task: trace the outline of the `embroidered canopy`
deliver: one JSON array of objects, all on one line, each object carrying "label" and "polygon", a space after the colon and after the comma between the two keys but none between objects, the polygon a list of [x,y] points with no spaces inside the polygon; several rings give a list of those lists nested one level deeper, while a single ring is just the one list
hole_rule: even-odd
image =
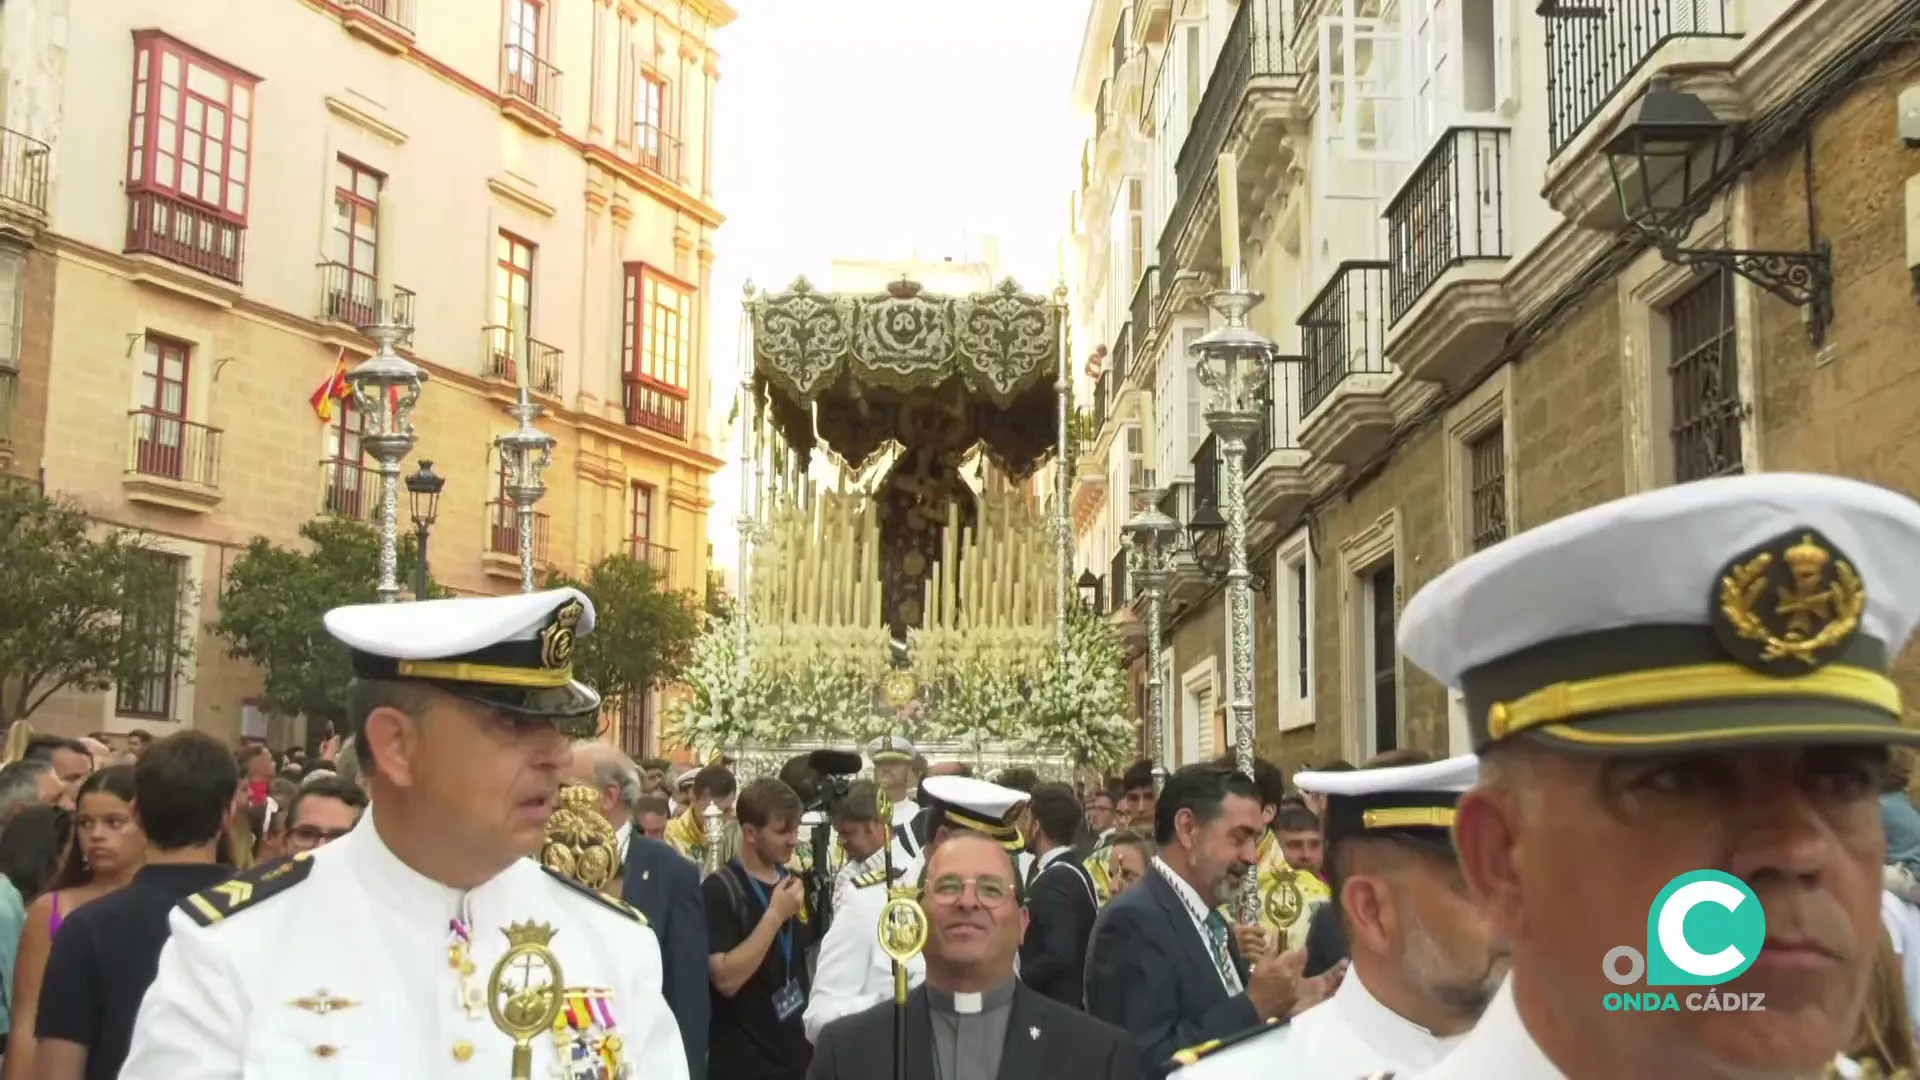
[{"label": "embroidered canopy", "polygon": [[1007,280],[988,292],[959,297],[925,293],[918,283],[902,279],[882,293],[854,295],[818,292],[803,276],[785,291],[765,294],[752,304],[755,382],[775,427],[803,457],[821,442],[857,472],[892,442],[910,449],[966,450],[978,444],[1007,474],[1027,476],[1053,451],[1060,330],[1053,302]]}]

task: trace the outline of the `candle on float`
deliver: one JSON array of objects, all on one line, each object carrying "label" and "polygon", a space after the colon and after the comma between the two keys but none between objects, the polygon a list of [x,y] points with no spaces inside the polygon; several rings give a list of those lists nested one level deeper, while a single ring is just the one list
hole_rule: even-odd
[{"label": "candle on float", "polygon": [[1217,159],[1217,178],[1222,266],[1227,278],[1227,288],[1238,288],[1240,284],[1240,233],[1237,184],[1237,155],[1223,152]]}]

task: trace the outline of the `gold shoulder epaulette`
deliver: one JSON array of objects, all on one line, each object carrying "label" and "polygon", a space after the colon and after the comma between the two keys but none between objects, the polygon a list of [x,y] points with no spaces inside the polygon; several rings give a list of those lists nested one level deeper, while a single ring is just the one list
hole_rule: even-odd
[{"label": "gold shoulder epaulette", "polygon": [[282,893],[306,879],[312,868],[311,853],[302,852],[293,856],[277,860],[238,874],[219,884],[189,896],[178,906],[201,926],[209,926]]},{"label": "gold shoulder epaulette", "polygon": [[1176,1052],[1172,1057],[1170,1063],[1171,1068],[1179,1068],[1192,1065],[1213,1054],[1240,1044],[1265,1033],[1279,1026],[1280,1020],[1274,1019],[1234,1034],[1205,1042]]},{"label": "gold shoulder epaulette", "polygon": [[895,868],[890,876],[887,868],[881,867],[856,876],[851,880],[855,888],[864,888],[884,884],[903,875],[905,871],[900,868]]},{"label": "gold shoulder epaulette", "polygon": [[644,914],[619,899],[600,892],[569,876],[542,865],[542,870],[555,880],[581,895],[591,899],[608,909],[613,911],[644,926],[650,925]]}]

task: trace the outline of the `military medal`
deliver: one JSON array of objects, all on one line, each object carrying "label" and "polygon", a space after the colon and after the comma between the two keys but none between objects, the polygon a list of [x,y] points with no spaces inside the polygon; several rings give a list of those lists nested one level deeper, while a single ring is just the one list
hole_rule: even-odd
[{"label": "military medal", "polygon": [[456,1003],[472,1019],[482,1018],[486,1011],[486,993],[475,980],[476,968],[471,955],[471,927],[464,919],[456,918],[450,921],[448,956],[449,967],[458,972],[459,980]]}]

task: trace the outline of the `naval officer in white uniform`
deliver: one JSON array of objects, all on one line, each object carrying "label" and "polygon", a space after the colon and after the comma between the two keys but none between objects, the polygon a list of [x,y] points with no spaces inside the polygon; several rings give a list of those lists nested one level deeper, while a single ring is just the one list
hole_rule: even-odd
[{"label": "naval officer in white uniform", "polygon": [[1347,1080],[1382,1070],[1426,1068],[1438,1062],[1476,1022],[1506,973],[1506,947],[1493,941],[1488,923],[1467,895],[1449,837],[1455,804],[1477,775],[1476,758],[1468,755],[1447,760],[1335,773],[1302,772],[1293,779],[1299,790],[1324,797],[1325,858],[1351,949],[1351,964],[1333,997],[1280,1025],[1262,1026],[1244,1035],[1180,1052],[1177,1080],[1231,1080],[1241,1077],[1293,1077]]},{"label": "naval officer in white uniform", "polygon": [[[1513,948],[1510,976],[1475,1030],[1421,1080],[1685,1080],[1729,1076],[1817,1077],[1852,1040],[1879,943],[1883,837],[1877,800],[1891,745],[1920,743],[1888,671],[1920,620],[1920,504],[1892,491],[1832,476],[1759,474],[1681,484],[1607,503],[1519,534],[1459,563],[1422,588],[1405,610],[1399,640],[1405,657],[1463,696],[1482,775],[1455,812],[1455,845],[1472,892]],[[1648,984],[1676,952],[1649,941],[1667,888],[1699,870],[1719,874],[1717,934],[1681,915],[1679,960],[1725,960],[1733,967],[1699,973],[1715,986]],[[1608,1009],[1607,994],[1672,992],[1675,1010],[1625,1013]],[[1764,1011],[1699,1009],[1707,990],[1720,1002],[1763,993]]]},{"label": "naval officer in white uniform", "polygon": [[662,997],[659,943],[635,911],[550,873],[534,861],[570,755],[569,737],[598,727],[598,694],[571,678],[573,641],[593,628],[592,603],[575,589],[526,595],[348,607],[329,612],[325,627],[351,651],[355,680],[349,692],[353,734],[372,787],[372,805],[351,834],[312,854],[268,864],[187,900],[173,914],[171,936],[137,1020],[124,1080],[222,1080],[509,1075],[514,1042],[490,1017],[489,977],[515,941],[549,951],[507,971],[508,989],[552,980],[565,990],[531,1040],[533,1076],[581,1080],[689,1075],[676,1024]]},{"label": "naval officer in white uniform", "polygon": [[[892,962],[880,948],[878,933],[889,881],[885,867],[854,878],[820,946],[812,991],[803,1017],[807,1035],[812,1041],[831,1020],[862,1011],[893,994]],[[979,832],[1000,841],[1018,859],[1025,850],[1012,816],[1026,802],[1027,794],[977,779],[954,776],[934,776],[922,781],[921,790],[930,817],[930,842],[954,828]],[[894,864],[892,883],[918,884],[920,860]],[[917,986],[924,978],[924,962],[916,955],[908,965],[910,985]]]}]

